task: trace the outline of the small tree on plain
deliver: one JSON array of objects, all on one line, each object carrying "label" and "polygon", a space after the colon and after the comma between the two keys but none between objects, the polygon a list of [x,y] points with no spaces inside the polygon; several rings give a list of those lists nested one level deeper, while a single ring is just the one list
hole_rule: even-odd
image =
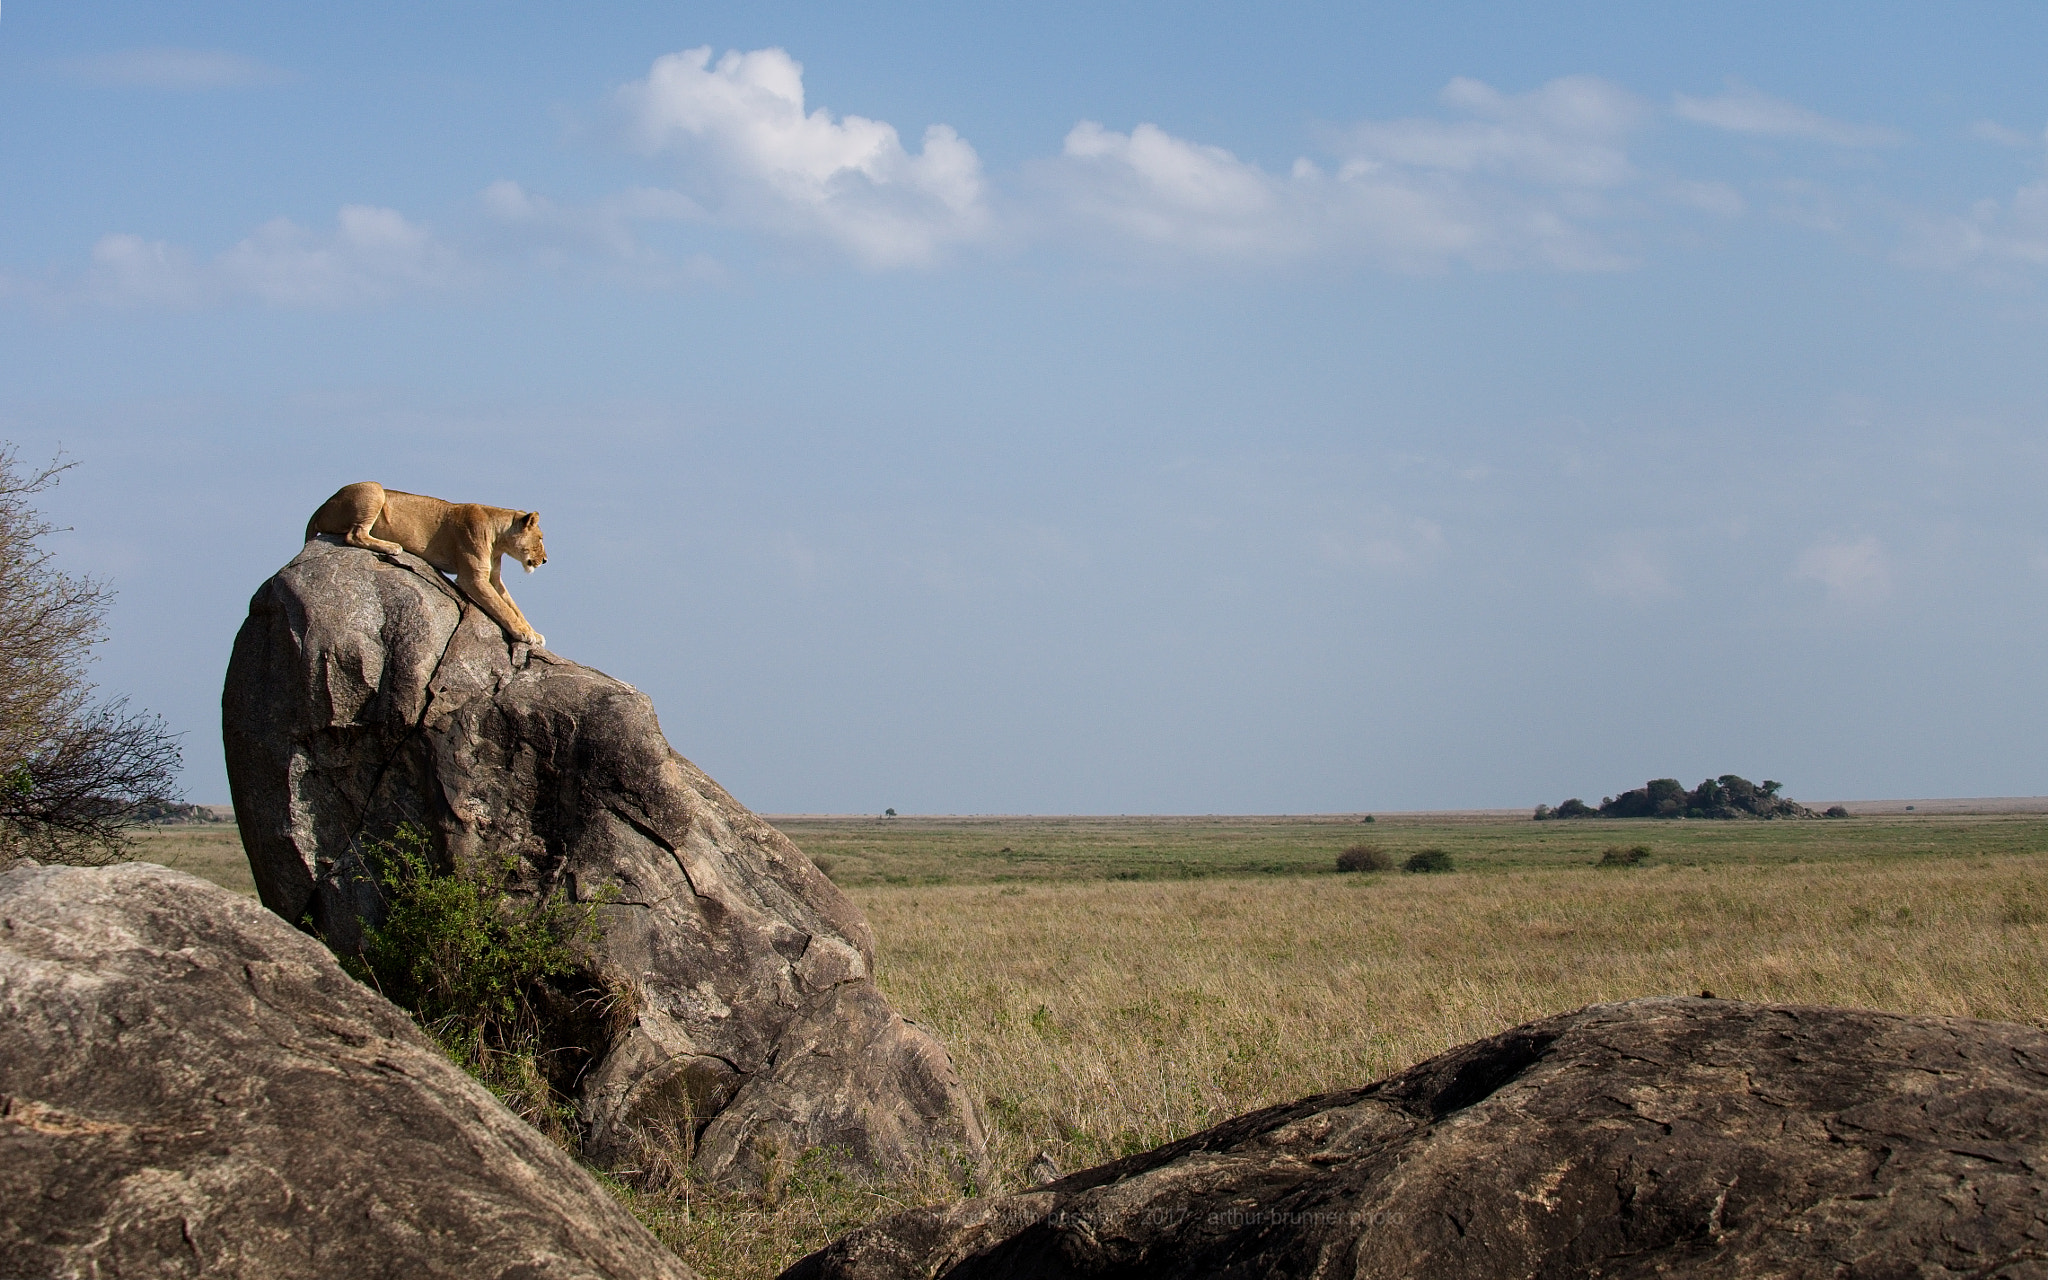
[{"label": "small tree on plain", "polygon": [[1389,869],[1393,863],[1386,851],[1378,846],[1366,843],[1354,843],[1341,852],[1335,861],[1338,872],[1377,872]]},{"label": "small tree on plain", "polygon": [[138,806],[173,802],[180,755],[176,740],[154,715],[128,713],[124,698],[96,705],[86,671],[113,597],[104,583],[59,572],[42,540],[55,529],[36,509],[30,499],[54,485],[69,463],[23,469],[13,445],[0,442],[0,866],[24,856],[48,862],[100,865],[122,859]]},{"label": "small tree on plain", "polygon": [[1412,855],[1402,862],[1403,872],[1423,874],[1449,872],[1455,870],[1454,861],[1449,853],[1440,849],[1426,849]]}]

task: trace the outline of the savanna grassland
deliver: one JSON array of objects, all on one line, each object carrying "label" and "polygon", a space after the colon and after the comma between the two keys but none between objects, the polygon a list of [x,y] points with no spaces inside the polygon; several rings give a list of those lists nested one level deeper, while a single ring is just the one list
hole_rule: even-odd
[{"label": "savanna grassland", "polygon": [[[1585,1003],[1675,992],[2048,1023],[2048,816],[2033,814],[1897,814],[1781,822],[1531,822],[1525,817],[1235,818],[777,819],[865,910],[878,936],[877,977],[896,1007],[940,1036],[988,1117],[993,1137],[991,1190],[1016,1189],[1041,1151],[1066,1171],[1167,1141],[1260,1105],[1370,1081],[1463,1042]],[[707,1275],[767,1275],[858,1222],[944,1192],[936,1179],[867,1187],[817,1167],[801,1167],[761,1198],[741,1199],[683,1188],[658,1198],[628,1196],[646,1219]],[[1393,864],[1429,848],[1451,855],[1450,874],[1333,873],[1336,853],[1358,841],[1382,847]],[[209,875],[213,838],[229,829],[199,829],[175,850],[186,869]],[[1607,848],[1650,847],[1640,866],[1596,866]]]},{"label": "savanna grassland", "polygon": [[173,824],[139,829],[135,857],[181,870],[234,891],[254,896],[257,892],[237,828],[233,823]]}]

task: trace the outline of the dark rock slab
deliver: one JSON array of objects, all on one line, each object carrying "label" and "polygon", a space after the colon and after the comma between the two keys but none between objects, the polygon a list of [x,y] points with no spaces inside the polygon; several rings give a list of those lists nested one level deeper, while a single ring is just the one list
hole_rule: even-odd
[{"label": "dark rock slab", "polygon": [[0,1277],[357,1277],[637,1278],[682,1280],[694,1274],[619,1207],[591,1176],[448,1061],[400,1011],[343,974],[325,948],[247,899],[177,871],[139,864],[101,869],[24,866],[0,875]]},{"label": "dark rock slab", "polygon": [[1452,1051],[1374,1085],[1250,1113],[1171,1145],[1067,1177],[1028,1194],[905,1213],[844,1237],[784,1273],[803,1280],[1004,1277],[2005,1277],[2048,1277],[2048,1035],[2026,1026],[1826,1008],[1764,1006],[1708,999],[1645,999],[1552,1017]]},{"label": "dark rock slab", "polygon": [[979,1163],[984,1132],[942,1046],[892,1011],[871,981],[872,933],[857,908],[795,846],[667,744],[648,698],[624,683],[543,650],[508,644],[500,630],[422,560],[315,541],[257,592],[236,642],[223,695],[223,741],[240,830],[264,904],[347,949],[379,909],[357,874],[357,844],[409,821],[425,826],[449,866],[492,852],[518,856],[521,894],[562,890],[581,901],[607,892],[603,975],[633,1016],[564,1033],[587,1053],[576,1080],[587,1154],[614,1167],[638,1167],[652,1134],[711,1177],[743,1183],[803,1148],[834,1147],[855,1165],[897,1170],[934,1155]]}]

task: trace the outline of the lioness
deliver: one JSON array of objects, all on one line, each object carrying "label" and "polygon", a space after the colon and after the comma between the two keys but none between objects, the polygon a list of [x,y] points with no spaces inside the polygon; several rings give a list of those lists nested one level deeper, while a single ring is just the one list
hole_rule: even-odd
[{"label": "lioness", "polygon": [[464,594],[499,624],[510,639],[539,647],[545,639],[533,629],[504,588],[500,570],[501,556],[514,554],[529,573],[547,561],[537,513],[475,504],[458,504],[431,497],[389,490],[372,481],[345,485],[317,509],[307,525],[306,542],[321,534],[337,535],[348,545],[389,552],[408,551],[454,577]]}]

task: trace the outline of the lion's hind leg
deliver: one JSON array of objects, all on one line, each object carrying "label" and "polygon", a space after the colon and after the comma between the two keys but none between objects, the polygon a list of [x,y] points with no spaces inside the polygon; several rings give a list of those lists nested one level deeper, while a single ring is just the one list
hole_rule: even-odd
[{"label": "lion's hind leg", "polygon": [[377,482],[358,482],[344,487],[323,503],[309,522],[306,541],[321,533],[339,536],[346,545],[397,554],[405,549],[400,543],[373,537],[372,530],[383,514],[386,502],[386,490]]},{"label": "lion's hind leg", "polygon": [[375,517],[352,527],[344,536],[344,541],[349,545],[390,553],[404,552],[405,548],[396,542],[375,538],[370,534],[375,522]]}]

